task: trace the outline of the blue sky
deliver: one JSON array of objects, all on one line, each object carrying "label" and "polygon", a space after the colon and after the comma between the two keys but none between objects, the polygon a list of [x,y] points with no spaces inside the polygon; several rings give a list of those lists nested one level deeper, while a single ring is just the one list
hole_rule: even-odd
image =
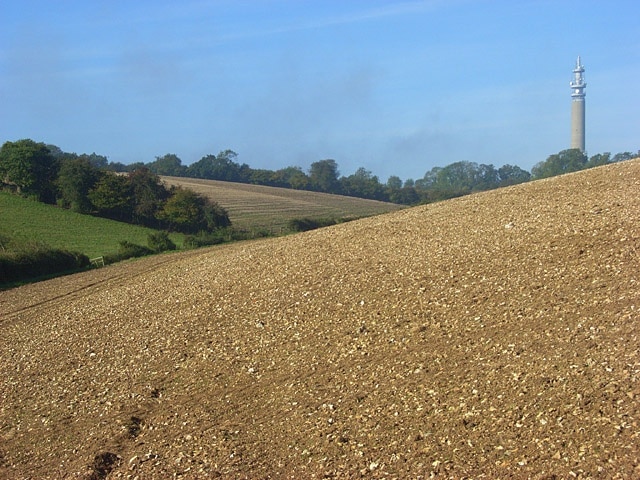
[{"label": "blue sky", "polygon": [[0,142],[28,138],[54,144],[66,151],[81,153],[95,152],[122,163],[149,162],[166,153],[176,153],[186,165],[227,148],[238,152],[238,161],[256,168],[308,167],[317,160],[333,158],[345,176],[364,166],[384,182],[391,175],[416,179],[432,168],[463,160],[496,165],[515,164],[525,169],[570,146],[570,73],[579,54],[586,69],[587,153],[637,151],[640,147],[640,38],[637,33],[640,1],[593,1],[349,0],[182,0],[178,1],[4,0],[0,4]]}]

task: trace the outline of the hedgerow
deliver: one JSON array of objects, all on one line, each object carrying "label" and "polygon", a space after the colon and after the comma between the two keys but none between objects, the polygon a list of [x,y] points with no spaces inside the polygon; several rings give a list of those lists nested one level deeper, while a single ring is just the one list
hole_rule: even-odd
[{"label": "hedgerow", "polygon": [[19,246],[12,242],[0,251],[0,284],[14,282],[67,272],[75,271],[89,266],[89,258],[84,254],[63,249],[55,249],[45,244],[34,242]]}]

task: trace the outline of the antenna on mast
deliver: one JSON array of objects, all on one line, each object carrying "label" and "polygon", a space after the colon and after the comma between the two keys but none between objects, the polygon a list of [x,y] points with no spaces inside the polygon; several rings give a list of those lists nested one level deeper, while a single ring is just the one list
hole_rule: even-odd
[{"label": "antenna on mast", "polygon": [[578,55],[575,68],[573,70],[573,80],[570,82],[572,102],[571,117],[571,149],[578,149],[584,153],[585,151],[585,95],[586,83],[584,77],[584,67],[581,63],[581,59]]}]

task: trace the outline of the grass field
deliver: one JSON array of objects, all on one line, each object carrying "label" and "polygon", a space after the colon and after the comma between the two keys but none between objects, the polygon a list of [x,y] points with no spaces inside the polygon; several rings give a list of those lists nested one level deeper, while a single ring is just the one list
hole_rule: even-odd
[{"label": "grass field", "polygon": [[168,185],[178,185],[191,189],[208,197],[217,202],[228,211],[234,226],[244,229],[267,230],[274,234],[279,234],[286,230],[288,222],[292,219],[307,218],[317,219],[330,218],[337,220],[349,218],[360,218],[400,210],[404,206],[378,201],[314,192],[210,180],[175,177],[161,177]]},{"label": "grass field", "polygon": [[[297,218],[332,218],[338,220],[348,218],[359,218],[401,209],[400,205],[320,193],[216,181],[167,177],[162,177],[166,183],[184,186],[210,197],[228,210],[234,227],[249,230],[266,230],[273,234],[286,233],[289,220]],[[96,217],[77,214],[70,211],[47,205],[4,192],[0,192],[0,233],[22,241],[41,241],[55,248],[62,248],[83,253],[92,258],[116,252],[120,241],[126,240],[141,245],[147,245],[147,236],[155,230]],[[171,238],[180,248],[183,243],[183,234],[171,234]]]},{"label": "grass field", "polygon": [[[91,258],[116,252],[120,241],[125,240],[142,245],[147,245],[147,236],[155,230],[101,218],[78,214],[70,211],[37,202],[4,192],[0,192],[0,233],[22,241],[36,241],[43,242],[55,248],[61,248],[86,254]],[[177,246],[182,246],[183,234],[171,234],[171,238]]]}]

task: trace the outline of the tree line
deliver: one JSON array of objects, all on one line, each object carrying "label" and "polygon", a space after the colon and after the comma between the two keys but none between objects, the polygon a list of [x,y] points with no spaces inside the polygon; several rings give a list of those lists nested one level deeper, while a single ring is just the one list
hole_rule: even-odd
[{"label": "tree line", "polygon": [[[227,214],[219,205],[212,203],[190,191],[174,188],[167,190],[157,176],[189,177],[324,192],[410,205],[432,202],[548,177],[633,158],[640,153],[623,152],[612,156],[609,152],[589,157],[578,149],[563,150],[536,164],[529,172],[515,165],[506,164],[500,167],[468,161],[459,161],[443,167],[432,167],[422,178],[402,180],[397,176],[391,176],[385,184],[363,166],[350,175],[341,177],[337,162],[331,158],[313,162],[307,172],[295,165],[276,170],[253,168],[237,161],[237,153],[226,149],[217,155],[209,154],[188,166],[175,154],[165,154],[148,163],[139,162],[127,165],[108,161],[106,157],[94,153],[81,155],[65,153],[58,146],[38,144],[31,140],[21,140],[16,142],[6,142],[0,151],[0,182],[18,189],[35,194],[42,200],[76,210],[155,227],[168,227],[178,231],[191,232],[223,225],[229,220]],[[18,158],[26,155],[31,159],[28,166],[19,166]]]},{"label": "tree line", "polygon": [[191,190],[178,187],[166,188],[159,176],[144,166],[125,173],[118,173],[109,168],[106,158],[100,155],[67,153],[54,146],[50,146],[27,139],[12,142],[5,142],[0,149],[0,187],[43,202],[60,206],[81,213],[94,215],[153,228],[192,234],[207,232],[232,225],[227,211],[215,202]]},{"label": "tree line", "polygon": [[107,167],[120,171],[129,171],[144,167],[158,175],[199,178],[316,191],[411,205],[442,200],[480,191],[498,188],[633,158],[640,155],[629,152],[619,153],[613,156],[609,152],[589,157],[578,149],[568,149],[549,156],[546,160],[538,163],[529,172],[515,165],[507,164],[499,167],[467,161],[459,161],[443,167],[434,167],[425,173],[424,177],[416,180],[410,179],[403,181],[397,176],[391,176],[384,184],[370,171],[362,167],[349,176],[341,176],[337,162],[332,159],[319,160],[311,164],[307,173],[299,167],[292,166],[277,170],[255,169],[246,164],[237,163],[237,154],[231,150],[225,150],[216,155],[207,155],[191,165],[183,165],[181,160],[175,153],[157,157],[153,162],[128,165],[111,163]]}]

